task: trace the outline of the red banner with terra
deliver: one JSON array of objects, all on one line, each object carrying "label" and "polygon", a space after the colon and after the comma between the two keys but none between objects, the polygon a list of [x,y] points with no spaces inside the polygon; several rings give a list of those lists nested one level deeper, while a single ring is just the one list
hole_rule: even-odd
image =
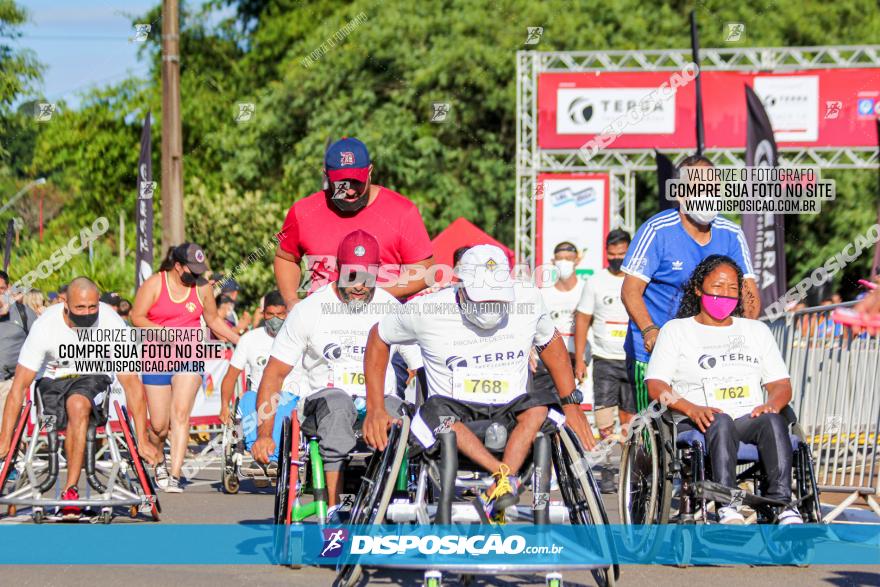
[{"label": "red banner with terra", "polygon": [[[853,68],[778,73],[703,71],[702,75],[706,149],[727,148],[742,149],[746,142],[747,114],[742,86],[750,85],[762,101],[772,124],[777,144],[781,147],[852,147],[876,145],[875,119],[880,115],[880,68]],[[695,149],[695,86],[690,76],[681,76],[685,80],[670,97],[667,92],[657,90],[679,72],[596,72],[539,74],[538,83],[538,143],[541,149],[578,149],[617,120],[621,133],[606,149],[656,148],[661,149]]]}]

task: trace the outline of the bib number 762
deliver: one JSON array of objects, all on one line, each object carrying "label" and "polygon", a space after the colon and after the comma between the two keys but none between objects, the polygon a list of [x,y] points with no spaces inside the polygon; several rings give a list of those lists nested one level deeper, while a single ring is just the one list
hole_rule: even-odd
[{"label": "bib number 762", "polygon": [[732,386],[730,387],[720,387],[716,389],[716,399],[720,400],[735,399],[743,399],[749,397],[749,386]]}]

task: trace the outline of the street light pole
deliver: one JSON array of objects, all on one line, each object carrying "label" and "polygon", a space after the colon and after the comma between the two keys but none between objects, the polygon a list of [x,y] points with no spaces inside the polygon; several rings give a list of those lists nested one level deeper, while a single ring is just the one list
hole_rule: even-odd
[{"label": "street light pole", "polygon": [[185,232],[183,198],[183,164],[180,101],[179,13],[178,0],[163,0],[162,21],[162,118],[161,171],[162,212],[162,240],[164,249],[180,244],[185,241]]}]

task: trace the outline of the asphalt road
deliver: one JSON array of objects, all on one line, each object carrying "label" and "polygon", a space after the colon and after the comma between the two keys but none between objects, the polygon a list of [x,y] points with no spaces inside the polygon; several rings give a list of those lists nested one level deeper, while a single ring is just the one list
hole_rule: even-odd
[{"label": "asphalt road", "polygon": [[[120,587],[152,587],[175,585],[182,587],[269,586],[286,586],[320,587],[331,585],[334,575],[331,570],[319,568],[292,569],[269,566],[89,566],[48,565],[44,566],[0,566],[0,585],[26,586],[93,587],[98,584]],[[623,566],[619,585],[644,587],[661,585],[713,587],[727,586],[748,587],[808,586],[819,585],[846,587],[880,586],[880,560],[877,566],[747,567],[742,566],[690,568],[655,566]],[[202,470],[183,494],[161,494],[163,510],[162,524],[268,522],[272,516],[273,492],[272,488],[256,489],[247,481],[243,482],[240,494],[233,496],[223,494],[219,482],[219,472],[216,465]],[[368,571],[368,585],[421,585],[421,574],[409,572]],[[516,587],[537,586],[545,584],[542,576],[509,577],[492,575],[476,578],[473,584]],[[567,585],[595,585],[590,574],[582,571],[563,574]],[[612,521],[618,520],[615,496],[606,496],[605,501]],[[24,514],[14,519],[3,520],[0,524],[32,523]],[[150,523],[120,517],[115,523]],[[456,577],[447,577],[444,585],[457,585]]]}]

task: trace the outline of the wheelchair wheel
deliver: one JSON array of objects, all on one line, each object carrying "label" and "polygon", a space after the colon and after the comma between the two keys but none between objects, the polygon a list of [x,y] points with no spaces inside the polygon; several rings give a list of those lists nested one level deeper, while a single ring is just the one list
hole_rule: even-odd
[{"label": "wheelchair wheel", "polygon": [[633,434],[623,447],[623,451],[620,457],[620,485],[617,492],[621,521],[625,524],[643,525],[656,523],[659,517],[660,487],[660,477],[662,473],[662,459],[659,449],[660,442],[656,431],[652,425],[648,424],[637,434]]},{"label": "wheelchair wheel", "polygon": [[[275,556],[278,563],[284,565],[290,565],[290,541],[291,511],[293,501],[295,497],[299,474],[299,464],[298,420],[295,410],[290,417],[285,417],[283,422],[279,450],[280,459],[277,478],[274,511],[274,522],[276,526],[275,549]],[[295,427],[297,438],[293,439]]]},{"label": "wheelchair wheel", "polygon": [[[384,520],[386,512],[396,485],[397,477],[406,451],[409,434],[410,420],[408,416],[400,415],[401,423],[393,426],[389,434],[386,449],[380,453],[375,452],[370,459],[351,512],[349,525],[381,524]],[[363,571],[360,565],[342,562],[338,568],[338,573],[335,585],[342,587],[352,587],[358,584]]]},{"label": "wheelchair wheel", "polygon": [[127,449],[129,462],[136,473],[138,482],[143,495],[149,499],[151,504],[151,514],[154,521],[159,521],[159,515],[161,512],[161,506],[155,489],[150,478],[146,473],[142,460],[138,452],[137,443],[133,434],[133,428],[126,407],[121,407],[117,400],[114,405],[118,420],[123,433]]},{"label": "wheelchair wheel", "polygon": [[793,469],[796,479],[796,496],[800,502],[799,508],[805,523],[820,523],[821,519],[820,499],[813,466],[813,459],[809,446],[805,443],[801,442],[795,454]]},{"label": "wheelchair wheel", "polygon": [[[585,463],[584,458],[586,453],[577,437],[569,428],[565,427],[554,438],[554,449],[553,458],[558,479],[558,485],[569,514],[571,524],[587,526],[607,526],[609,522],[599,489],[591,470]],[[613,587],[620,575],[619,565],[611,564],[608,568],[595,569],[591,572],[599,587]],[[615,554],[612,537],[609,533],[598,530],[595,542],[601,544],[603,553],[613,560]]]},{"label": "wheelchair wheel", "polygon": [[[17,459],[20,445],[24,434],[24,430],[30,411],[32,403],[28,400],[20,412],[20,416],[15,427],[10,448],[2,467],[0,470],[0,495],[2,495],[5,484],[14,468],[15,463]],[[9,506],[12,512],[9,516],[14,515],[14,506]]]}]

